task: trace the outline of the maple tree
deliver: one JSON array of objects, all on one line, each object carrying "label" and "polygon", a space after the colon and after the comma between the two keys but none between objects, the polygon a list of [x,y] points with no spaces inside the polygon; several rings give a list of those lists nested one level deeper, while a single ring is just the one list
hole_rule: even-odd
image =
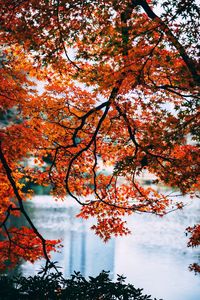
[{"label": "maple tree", "polygon": [[[0,191],[1,197],[0,208],[1,234],[4,238],[0,243],[1,252],[0,267],[4,268],[9,257],[11,267],[21,258],[32,261],[42,256],[46,257],[47,267],[51,264],[49,253],[60,241],[46,241],[33,224],[23,205],[24,201],[32,196],[33,190],[24,191],[24,185],[29,182],[52,187],[51,193],[57,198],[63,199],[66,194],[70,196],[82,206],[79,216],[83,218],[96,217],[97,223],[91,227],[98,235],[106,241],[113,235],[121,235],[130,233],[122,217],[138,212],[162,215],[181,207],[182,203],[166,194],[158,192],[156,188],[143,186],[138,178],[147,171],[156,176],[155,182],[178,188],[182,195],[187,194],[194,196],[199,190],[199,82],[197,55],[198,47],[198,20],[199,8],[194,1],[162,1],[162,16],[155,15],[156,1],[137,0],[79,1],[60,0],[54,1],[0,0],[2,13],[0,25],[1,37],[1,66],[0,97],[1,113],[4,117],[10,110],[14,116],[0,129],[1,187]],[[8,228],[8,220],[11,214],[18,216],[23,215],[31,228]],[[199,225],[188,229],[192,236],[188,246],[199,246]],[[35,157],[35,167],[24,166],[24,159]],[[114,167],[111,174],[102,173],[102,164]],[[51,165],[44,164],[47,157]],[[39,81],[43,89],[38,91]]]}]

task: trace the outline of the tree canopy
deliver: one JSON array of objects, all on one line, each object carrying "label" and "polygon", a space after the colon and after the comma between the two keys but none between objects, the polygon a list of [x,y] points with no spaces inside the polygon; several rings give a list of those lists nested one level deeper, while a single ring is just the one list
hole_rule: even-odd
[{"label": "tree canopy", "polygon": [[[54,197],[63,199],[67,194],[81,205],[79,216],[86,219],[92,216],[98,221],[92,227],[96,234],[106,241],[113,235],[129,234],[129,230],[123,217],[137,212],[163,215],[178,208],[182,208],[183,204],[166,194],[159,193],[156,188],[143,186],[138,178],[146,171],[155,176],[155,183],[178,188],[181,194],[196,195],[199,190],[200,163],[199,158],[199,97],[198,46],[199,8],[194,0],[182,1],[167,0],[160,1],[134,0],[87,0],[83,1],[61,0],[0,0],[1,14],[0,27],[1,45],[0,68],[0,93],[1,117],[5,120],[0,129],[1,187],[0,216],[2,240],[0,242],[0,267],[5,268],[8,258],[12,267],[22,258],[31,262],[45,255],[47,266],[51,264],[49,253],[60,241],[47,241],[38,231],[24,208],[24,200],[34,195],[32,190],[24,191],[24,185],[29,182],[52,187],[51,192]],[[7,226],[11,215],[19,216],[23,215],[29,223],[29,227],[16,228]],[[188,229],[191,235],[189,246],[197,246],[200,242],[200,227],[198,224]],[[25,165],[24,160],[32,157],[36,160],[34,167]],[[102,171],[102,165],[112,166],[113,170],[109,175]],[[50,164],[44,163],[47,158]],[[9,119],[5,119],[9,112]]]}]

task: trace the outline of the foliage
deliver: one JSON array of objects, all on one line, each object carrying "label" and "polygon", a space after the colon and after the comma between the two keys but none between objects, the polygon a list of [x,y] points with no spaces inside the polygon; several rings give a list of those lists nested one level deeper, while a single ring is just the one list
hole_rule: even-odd
[{"label": "foliage", "polygon": [[[200,226],[199,224],[192,227],[188,227],[186,230],[188,235],[188,232],[190,236],[188,244],[188,247],[195,247],[200,246]],[[196,273],[200,273],[200,267],[198,263],[194,263],[190,265],[190,269]]]},{"label": "foliage", "polygon": [[[3,120],[0,132],[0,155],[1,163],[0,180],[0,204],[1,240],[0,248],[4,247],[0,260],[1,269],[5,267],[8,258],[11,266],[21,259],[33,261],[44,255],[47,265],[51,264],[49,253],[59,241],[47,241],[38,231],[24,208],[24,201],[32,196],[33,191],[24,189],[26,182],[52,187],[52,195],[59,199],[64,199],[66,195],[70,196],[82,206],[79,216],[83,218],[96,217],[97,223],[92,226],[94,232],[106,241],[113,235],[129,234],[129,230],[123,217],[135,213],[152,213],[162,216],[170,211],[182,208],[183,204],[166,194],[158,192],[156,188],[143,186],[139,179],[146,171],[156,177],[155,182],[177,188],[183,196],[187,194],[193,196],[198,193],[200,168],[199,157],[199,71],[197,58],[198,42],[198,28],[196,18],[198,8],[195,1],[162,1],[163,12],[160,17],[155,13],[157,7],[156,1],[136,0],[99,0],[73,1],[69,0],[31,1],[0,0],[1,13],[0,28],[1,45],[0,68],[0,113]],[[9,228],[9,219],[12,214],[25,217],[31,229]],[[102,173],[102,166],[113,166],[113,172],[109,174]],[[30,166],[25,164],[31,157],[35,157],[35,166]],[[10,121],[5,115],[12,111]],[[50,161],[50,165],[45,163],[45,157]],[[29,237],[33,237],[31,244]]]},{"label": "foliage", "polygon": [[103,271],[96,277],[89,277],[88,280],[82,276],[78,271],[68,279],[64,279],[61,273],[51,273],[45,276],[36,275],[32,277],[24,278],[26,277],[19,277],[12,279],[5,276],[1,276],[0,279],[1,300],[18,299],[36,299],[40,300],[45,299],[49,299],[83,300],[112,299],[152,300],[151,296],[145,295],[142,294],[142,289],[137,289],[131,284],[124,284],[125,277],[118,275],[117,282],[112,282],[109,276],[109,272]]}]

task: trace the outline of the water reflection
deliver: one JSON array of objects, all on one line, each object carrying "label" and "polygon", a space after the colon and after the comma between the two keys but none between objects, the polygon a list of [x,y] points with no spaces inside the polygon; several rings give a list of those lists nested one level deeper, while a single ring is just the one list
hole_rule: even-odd
[{"label": "water reflection", "polygon": [[[74,203],[64,202],[56,202],[49,196],[37,196],[31,201],[27,202],[27,208],[35,225],[46,239],[54,239],[61,238],[63,247],[59,253],[53,253],[52,256],[53,261],[58,261],[60,266],[63,268],[62,270],[65,277],[69,277],[75,271],[80,271],[85,276],[89,275],[94,276],[98,275],[103,269],[110,270],[111,277],[113,277],[114,263],[115,240],[113,238],[106,244],[91,232],[90,227],[92,225],[91,221],[86,221],[75,217],[80,207],[74,206]],[[24,274],[31,275],[39,269],[42,263],[40,262],[33,265],[25,262],[21,267]]]},{"label": "water reflection", "polygon": [[[131,282],[137,287],[143,287],[145,292],[159,298],[163,298],[167,300],[200,300],[200,278],[192,273],[188,271],[188,265],[198,260],[199,249],[187,249],[187,238],[184,233],[186,227],[191,226],[199,221],[200,209],[200,200],[198,199],[192,204],[181,211],[178,211],[161,218],[146,214],[129,217],[128,222],[133,234],[127,237],[112,239],[107,243],[104,243],[89,230],[93,220],[88,221],[84,221],[75,217],[79,207],[74,206],[68,199],[64,202],[54,202],[50,196],[38,196],[27,203],[29,211],[30,211],[34,222],[42,234],[48,239],[63,238],[63,247],[60,253],[53,253],[53,260],[59,262],[59,265],[63,267],[63,273],[67,278],[74,270],[79,271],[85,276],[96,276],[102,269],[111,271],[111,276],[116,277],[116,274],[123,274],[127,276],[127,281]],[[21,267],[24,274],[31,275],[39,269],[42,263],[39,262],[33,265],[25,262]]]}]

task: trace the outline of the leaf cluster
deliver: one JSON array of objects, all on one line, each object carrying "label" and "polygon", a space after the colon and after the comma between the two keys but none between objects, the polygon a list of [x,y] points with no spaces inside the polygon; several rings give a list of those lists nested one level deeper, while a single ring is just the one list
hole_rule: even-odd
[{"label": "leaf cluster", "polygon": [[38,274],[32,277],[31,276],[27,278],[22,276],[17,277],[12,279],[4,275],[0,277],[0,300],[9,300],[13,299],[20,300],[35,299],[39,300],[46,299],[52,300],[54,299],[77,300],[89,300],[91,299],[96,300],[100,299],[105,300],[111,299],[132,300],[152,300],[151,296],[142,294],[142,289],[136,288],[131,284],[125,284],[125,277],[118,275],[116,282],[112,282],[109,276],[109,272],[103,271],[96,277],[90,277],[87,279],[80,274],[80,272],[74,272],[70,279],[63,279],[62,273],[49,273],[48,275],[42,276]]},{"label": "leaf cluster", "polygon": [[[156,1],[143,0],[131,1],[111,0],[79,1],[63,0],[54,1],[40,0],[21,1],[11,0],[0,0],[1,13],[0,30],[2,50],[0,56],[0,117],[3,122],[0,128],[0,235],[5,239],[0,244],[0,249],[3,254],[0,258],[0,268],[11,255],[13,264],[22,258],[33,262],[40,254],[46,258],[47,265],[51,264],[49,254],[55,245],[48,242],[39,232],[23,206],[24,200],[32,196],[31,183],[51,188],[52,194],[57,199],[63,199],[67,195],[71,197],[83,207],[79,216],[83,218],[96,217],[98,223],[91,228],[105,241],[113,235],[122,235],[130,233],[122,217],[138,212],[154,213],[161,216],[177,208],[182,208],[182,204],[173,201],[170,195],[166,195],[153,188],[143,186],[141,178],[145,171],[157,178],[155,182],[178,188],[182,195],[189,194],[193,196],[198,193],[200,173],[199,140],[199,87],[200,77],[196,54],[198,50],[197,23],[198,8],[195,1],[162,0],[164,13],[159,17],[156,13]],[[24,216],[33,232],[10,228],[9,220],[11,215]],[[114,170],[107,175],[103,171],[109,164]],[[34,164],[26,165],[30,158],[34,159]],[[29,241],[33,233],[35,238]],[[48,158],[48,165],[44,158]]]}]

